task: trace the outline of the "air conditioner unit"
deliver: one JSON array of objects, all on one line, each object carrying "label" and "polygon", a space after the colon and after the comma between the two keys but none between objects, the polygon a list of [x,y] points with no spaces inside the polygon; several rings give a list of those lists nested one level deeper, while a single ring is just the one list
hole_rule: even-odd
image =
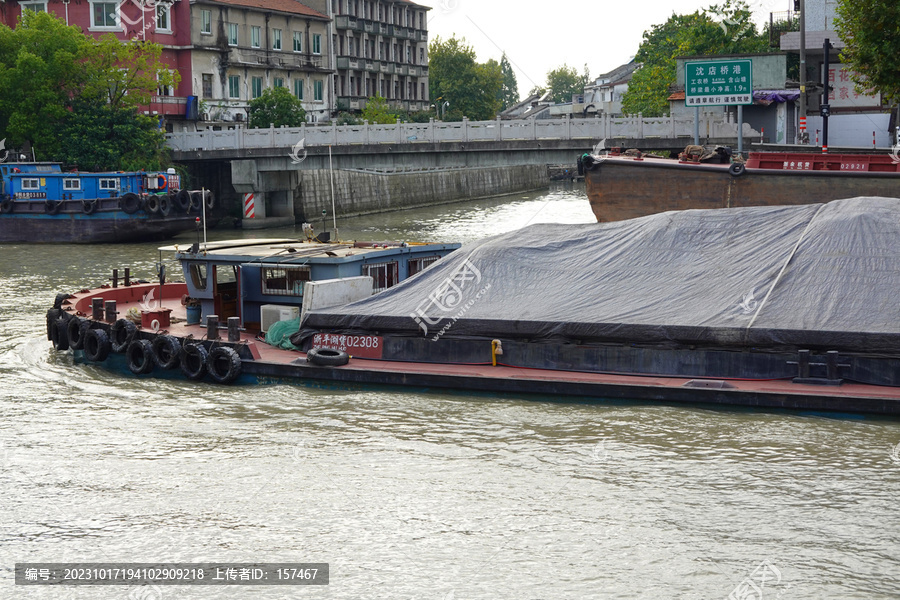
[{"label": "air conditioner unit", "polygon": [[267,304],[260,307],[261,330],[264,334],[276,322],[292,320],[299,318],[299,307],[295,306],[278,305],[272,304]]}]

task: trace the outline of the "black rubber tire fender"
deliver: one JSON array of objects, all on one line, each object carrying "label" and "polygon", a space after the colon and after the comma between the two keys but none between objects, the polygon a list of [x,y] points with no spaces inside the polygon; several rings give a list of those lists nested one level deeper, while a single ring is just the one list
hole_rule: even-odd
[{"label": "black rubber tire fender", "polygon": [[66,300],[70,298],[70,295],[66,293],[58,293],[55,298],[53,308],[56,309],[61,309],[63,304]]},{"label": "black rubber tire fender", "polygon": [[144,208],[147,213],[152,215],[158,213],[160,209],[160,196],[154,194],[150,194],[147,198],[144,204]]},{"label": "black rubber tire fender", "polygon": [[163,217],[167,217],[170,215],[172,208],[172,199],[170,195],[160,195],[159,198],[159,212]]},{"label": "black rubber tire fender", "polygon": [[45,212],[50,215],[54,215],[58,214],[62,205],[62,201],[49,199],[45,201]]},{"label": "black rubber tire fender", "polygon": [[157,335],[152,341],[153,356],[157,366],[165,370],[170,370],[176,368],[180,365],[182,352],[182,346],[178,339],[170,335]]},{"label": "black rubber tire fender", "polygon": [[64,351],[69,349],[69,343],[67,335],[67,328],[68,324],[66,320],[60,318],[51,329],[51,341],[55,350],[60,351]]},{"label": "black rubber tire fender", "polygon": [[189,211],[191,207],[191,203],[192,199],[189,191],[182,189],[177,192],[174,197],[175,205],[181,210],[185,212]]},{"label": "black rubber tire fender", "polygon": [[242,371],[242,362],[238,354],[233,348],[226,346],[217,346],[208,353],[207,362],[207,371],[209,375],[215,382],[223,384],[229,384],[239,377]]},{"label": "black rubber tire fender", "polygon": [[126,352],[126,360],[129,370],[136,375],[148,374],[153,370],[154,364],[152,344],[149,340],[143,339],[134,339],[128,346]]},{"label": "black rubber tire fender", "polygon": [[4,214],[8,214],[13,212],[14,208],[14,201],[10,198],[4,198],[0,203],[0,211]]},{"label": "black rubber tire fender", "polygon": [[348,364],[350,357],[346,352],[331,348],[312,348],[307,353],[307,361],[312,364],[319,366],[342,366]]},{"label": "black rubber tire fender", "polygon": [[200,193],[203,195],[206,206],[206,210],[212,210],[215,206],[215,198],[213,192],[210,190],[204,190]]},{"label": "black rubber tire fender", "polygon": [[85,214],[90,215],[96,212],[98,204],[98,200],[82,200],[82,209]]},{"label": "black rubber tire fender", "polygon": [[129,192],[126,193],[120,198],[119,203],[122,210],[128,214],[135,214],[141,207],[141,198],[135,193]]},{"label": "black rubber tire fender", "polygon": [[194,343],[188,343],[183,346],[180,367],[185,376],[192,380],[199,380],[203,378],[206,373],[207,367],[208,352],[202,344]]},{"label": "black rubber tire fender", "polygon": [[52,330],[54,327],[60,316],[61,310],[57,308],[53,308],[48,310],[46,317],[46,329],[47,341],[52,340]]},{"label": "black rubber tire fender", "polygon": [[67,328],[67,339],[68,337],[70,347],[74,350],[79,350],[83,349],[86,331],[90,328],[90,321],[81,319],[77,317],[73,317],[68,321]]},{"label": "black rubber tire fender", "polygon": [[85,334],[84,341],[84,354],[86,359],[92,362],[102,362],[106,360],[111,350],[109,335],[104,329],[88,329]]},{"label": "black rubber tire fender", "polygon": [[118,353],[125,352],[128,347],[133,340],[137,332],[137,328],[135,324],[128,320],[123,318],[116,321],[110,329],[110,338],[112,351]]},{"label": "black rubber tire fender", "polygon": [[746,171],[746,166],[742,163],[732,163],[729,167],[729,172],[732,176],[737,177],[742,176]]}]

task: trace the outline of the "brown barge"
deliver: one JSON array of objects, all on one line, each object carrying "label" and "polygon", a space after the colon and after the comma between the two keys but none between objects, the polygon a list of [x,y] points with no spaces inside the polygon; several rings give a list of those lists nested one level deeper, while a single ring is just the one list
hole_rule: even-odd
[{"label": "brown barge", "polygon": [[582,157],[588,198],[598,222],[619,221],[672,210],[812,204],[859,196],[900,197],[900,165],[891,155],[751,152],[746,163],[710,164],[681,160],[626,156],[612,152],[602,156],[588,154]]}]

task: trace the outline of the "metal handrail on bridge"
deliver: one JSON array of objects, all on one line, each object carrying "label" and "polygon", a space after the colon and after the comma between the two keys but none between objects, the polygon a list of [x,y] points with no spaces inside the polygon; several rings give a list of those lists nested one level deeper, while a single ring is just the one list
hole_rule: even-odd
[{"label": "metal handrail on bridge", "polygon": [[[644,118],[640,116],[613,117],[603,115],[595,118],[533,119],[477,121],[445,122],[409,123],[346,125],[306,125],[295,128],[273,128],[250,129],[240,126],[224,130],[207,129],[166,134],[167,144],[175,151],[239,150],[253,148],[291,148],[303,139],[305,147],[378,144],[403,144],[489,141],[552,140],[598,140],[659,138],[666,139],[693,137],[693,116],[674,116],[655,118]],[[700,135],[707,138],[737,138],[737,124],[722,115],[701,114]],[[744,124],[744,136],[760,135]]]}]

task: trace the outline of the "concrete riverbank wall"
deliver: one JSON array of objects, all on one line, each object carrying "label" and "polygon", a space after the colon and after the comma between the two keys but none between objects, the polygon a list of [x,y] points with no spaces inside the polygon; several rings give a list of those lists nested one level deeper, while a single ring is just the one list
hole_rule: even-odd
[{"label": "concrete riverbank wall", "polygon": [[[549,185],[548,166],[535,164],[484,168],[451,168],[408,170],[337,170],[333,171],[335,207],[339,216],[351,216],[491,197],[542,188]],[[293,213],[297,222],[321,220],[323,209],[332,214],[331,187],[331,172],[327,170],[300,171],[300,183],[293,194]]]}]

